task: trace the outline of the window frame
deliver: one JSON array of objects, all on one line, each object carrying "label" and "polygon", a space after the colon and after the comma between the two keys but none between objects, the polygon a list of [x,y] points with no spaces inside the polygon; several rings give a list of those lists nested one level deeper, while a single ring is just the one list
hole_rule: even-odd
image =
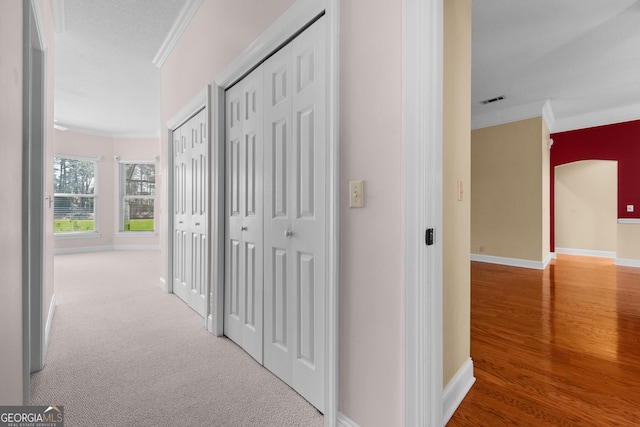
[{"label": "window frame", "polygon": [[61,154],[54,154],[53,158],[54,164],[54,184],[55,182],[55,163],[56,159],[63,159],[77,161],[85,161],[93,163],[93,194],[86,194],[60,193],[55,191],[55,184],[54,187],[53,201],[54,205],[54,222],[55,220],[55,201],[57,197],[80,197],[93,199],[93,231],[74,231],[56,232],[54,227],[54,239],[87,238],[100,237],[98,206],[99,200],[99,171],[98,164],[101,158],[96,158],[73,155]]},{"label": "window frame", "polygon": [[[153,160],[118,160],[117,183],[118,193],[117,216],[117,233],[119,237],[132,236],[157,236],[156,211],[156,187],[157,181],[155,180],[157,173],[157,162]],[[153,230],[125,230],[124,216],[125,210],[125,201],[128,199],[141,199],[153,201]],[[126,179],[123,175],[127,165],[141,165],[139,164],[152,165],[154,168],[154,188],[153,195],[126,195]]]}]

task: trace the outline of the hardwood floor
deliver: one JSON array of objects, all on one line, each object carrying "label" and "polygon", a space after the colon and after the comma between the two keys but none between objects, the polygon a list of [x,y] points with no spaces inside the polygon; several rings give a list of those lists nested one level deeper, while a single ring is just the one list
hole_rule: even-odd
[{"label": "hardwood floor", "polygon": [[640,426],[640,269],[614,266],[613,260],[560,255],[545,271],[515,268],[481,263],[471,263],[471,354],[477,381],[447,426]]}]

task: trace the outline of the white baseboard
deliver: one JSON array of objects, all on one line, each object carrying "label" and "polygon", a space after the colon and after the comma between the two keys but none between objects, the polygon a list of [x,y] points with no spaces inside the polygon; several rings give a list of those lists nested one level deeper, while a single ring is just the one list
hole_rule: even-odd
[{"label": "white baseboard", "polygon": [[114,245],[113,248],[114,251],[122,251],[133,250],[137,251],[156,250],[160,250],[160,245]]},{"label": "white baseboard", "polygon": [[65,248],[61,248],[55,249],[54,254],[56,255],[73,254],[84,253],[99,252],[110,251],[143,250],[160,250],[160,245],[108,245],[106,246],[89,246],[83,247]]},{"label": "white baseboard", "polygon": [[96,252],[109,251],[113,250],[113,246],[88,246],[86,247],[62,248],[55,249],[54,253],[57,255],[72,254],[85,253]]},{"label": "white baseboard", "polygon": [[470,357],[460,368],[444,389],[443,396],[443,426],[446,425],[476,380],[473,374],[473,363]]},{"label": "white baseboard", "polygon": [[640,268],[640,260],[636,259],[629,259],[617,258],[615,262],[615,265],[619,266],[632,267]]},{"label": "white baseboard", "polygon": [[160,277],[159,281],[159,285],[163,292],[168,293],[169,293],[168,285],[164,277]]},{"label": "white baseboard", "polygon": [[44,351],[43,353],[46,357],[47,350],[48,348],[50,332],[54,315],[56,309],[57,303],[55,292],[52,297],[45,326],[45,334]]},{"label": "white baseboard", "polygon": [[341,412],[338,412],[337,419],[337,423],[338,427],[359,427],[356,423],[351,420]]},{"label": "white baseboard", "polygon": [[545,268],[550,264],[551,260],[555,259],[557,258],[555,253],[549,253],[543,262],[543,269],[547,269]]},{"label": "white baseboard", "polygon": [[571,248],[564,248],[556,247],[554,251],[558,254],[563,254],[574,255],[587,256],[609,258],[616,258],[616,252],[607,251],[587,250]]},{"label": "white baseboard", "polygon": [[205,327],[209,333],[213,334],[213,318],[211,314],[210,314],[206,317],[205,322]]},{"label": "white baseboard", "polygon": [[[534,269],[543,270],[545,269],[549,261],[538,261],[492,256],[475,254],[471,254],[471,261],[473,261],[517,267]],[[546,258],[549,260],[552,258],[548,257]]]}]

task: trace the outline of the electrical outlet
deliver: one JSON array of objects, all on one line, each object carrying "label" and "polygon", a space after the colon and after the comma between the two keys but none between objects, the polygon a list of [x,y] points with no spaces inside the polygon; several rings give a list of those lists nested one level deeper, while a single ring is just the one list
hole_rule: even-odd
[{"label": "electrical outlet", "polygon": [[360,181],[350,181],[349,185],[349,189],[350,199],[349,206],[352,208],[360,208],[364,207],[364,183],[361,179]]}]

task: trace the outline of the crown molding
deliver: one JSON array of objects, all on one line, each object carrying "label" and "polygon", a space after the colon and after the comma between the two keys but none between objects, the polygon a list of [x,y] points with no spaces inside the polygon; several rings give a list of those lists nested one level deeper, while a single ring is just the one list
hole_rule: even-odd
[{"label": "crown molding", "polygon": [[299,0],[294,2],[286,12],[280,17],[257,39],[253,42],[215,78],[215,82],[218,86],[227,88],[244,76],[238,70],[248,71],[256,64],[254,58],[265,58],[284,44],[300,30],[299,22],[311,22],[325,11],[325,2],[321,0]]},{"label": "crown molding", "polygon": [[640,119],[640,103],[625,106],[612,108],[564,118],[557,118],[550,130],[552,133],[556,133],[599,126],[632,121]]},{"label": "crown molding", "polygon": [[62,132],[70,131],[71,132],[102,137],[113,139],[156,139],[160,138],[160,129],[154,133],[141,133],[111,132],[100,130],[81,127],[72,125],[65,123],[55,122],[54,128]]},{"label": "crown molding", "polygon": [[113,133],[112,136],[113,139],[160,139],[160,129],[154,133]]},{"label": "crown molding", "polygon": [[500,110],[478,115],[472,118],[472,130],[509,123],[530,118],[542,116],[551,134],[568,131],[631,121],[640,120],[640,103],[607,109],[561,118],[557,118],[552,107],[552,101],[548,98],[545,102],[540,101],[522,105],[513,108]]},{"label": "crown molding", "polygon": [[555,123],[555,115],[552,108],[551,102],[552,101],[548,99],[545,103],[542,108],[542,116],[549,131],[550,133]]},{"label": "crown molding", "polygon": [[52,12],[53,24],[55,33],[64,33],[66,30],[66,24],[65,13],[64,0],[50,0],[51,8]]},{"label": "crown molding", "polygon": [[162,44],[152,62],[156,67],[161,68],[164,63],[176,45],[203,2],[203,0],[187,0]]},{"label": "crown molding", "polygon": [[543,112],[543,107],[548,104],[548,100],[538,101],[522,105],[507,109],[498,110],[472,117],[471,129],[474,130],[487,127],[499,125],[542,116]]}]

